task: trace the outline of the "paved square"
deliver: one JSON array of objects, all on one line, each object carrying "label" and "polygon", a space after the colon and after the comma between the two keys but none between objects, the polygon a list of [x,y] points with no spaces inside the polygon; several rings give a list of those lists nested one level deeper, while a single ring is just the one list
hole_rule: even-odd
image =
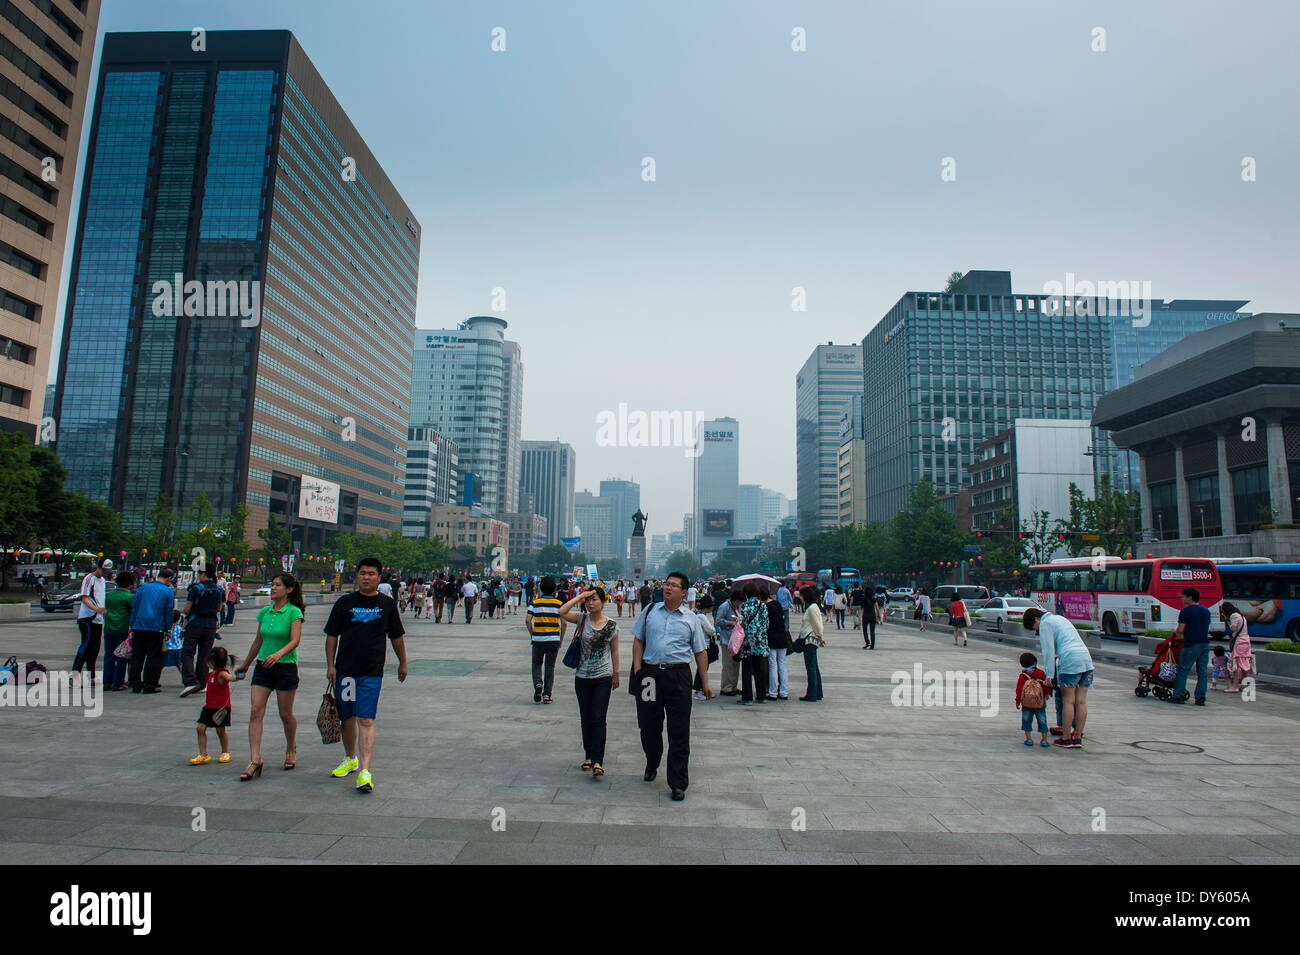
[{"label": "paved square", "polygon": [[[316,862],[437,863],[1079,863],[1275,864],[1300,861],[1300,697],[1264,692],[1252,703],[1216,691],[1204,709],[1135,698],[1132,669],[1099,664],[1083,752],[1025,748],[1011,700],[1020,650],[982,637],[956,649],[944,628],[922,635],[904,624],[881,627],[875,651],[864,651],[855,631],[829,629],[822,657],[826,702],[798,703],[805,685],[801,657],[791,657],[791,701],[742,708],[726,697],[694,706],[689,796],[674,804],[662,779],[645,784],[633,702],[621,688],[612,695],[606,777],[596,782],[577,768],[582,756],[571,672],[559,668],[554,705],[533,704],[528,639],[520,616],[447,625],[405,617],[413,674],[399,685],[392,656],[380,706],[373,795],[327,776],[343,748],[321,745],[314,721],[324,683],[322,607],[312,605],[301,651],[298,769],[281,771],[282,729],[273,711],[265,722],[265,775],[247,784],[236,780],[247,756],[248,683],[234,689],[233,763],[191,767],[200,697],[180,700],[177,672],[165,672],[163,695],[106,694],[99,719],[71,709],[0,707],[0,855],[10,862],[99,864]],[[982,718],[977,707],[892,705],[892,673],[973,669],[998,674],[998,714]],[[77,644],[74,622],[63,617],[0,626],[0,654],[66,669]],[[252,637],[253,611],[245,606],[224,634],[226,646],[242,653]],[[630,660],[630,637],[624,632],[621,658]]]}]

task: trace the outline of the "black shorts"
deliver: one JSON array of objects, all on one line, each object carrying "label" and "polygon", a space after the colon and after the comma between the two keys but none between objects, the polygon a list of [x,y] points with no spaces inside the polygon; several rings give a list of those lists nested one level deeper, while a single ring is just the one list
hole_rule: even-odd
[{"label": "black shorts", "polygon": [[199,725],[215,728],[223,728],[231,725],[231,711],[229,707],[217,708],[204,707],[201,711],[197,721]]},{"label": "black shorts", "polygon": [[296,663],[279,662],[270,667],[265,666],[259,661],[254,664],[251,679],[251,685],[263,687],[277,691],[295,691],[299,685],[298,667]]}]

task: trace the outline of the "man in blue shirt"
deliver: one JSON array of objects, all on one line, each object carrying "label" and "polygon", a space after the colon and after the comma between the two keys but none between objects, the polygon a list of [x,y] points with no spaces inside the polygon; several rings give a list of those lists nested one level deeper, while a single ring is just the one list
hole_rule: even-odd
[{"label": "man in blue shirt", "polygon": [[1184,606],[1179,615],[1175,635],[1182,634],[1183,642],[1175,685],[1168,702],[1182,704],[1188,700],[1187,683],[1192,666],[1196,666],[1197,676],[1195,704],[1201,706],[1206,705],[1208,660],[1210,651],[1209,632],[1211,617],[1209,610],[1199,604],[1200,593],[1197,589],[1189,587],[1180,592]]},{"label": "man in blue shirt", "polygon": [[132,655],[128,669],[128,682],[133,693],[158,693],[162,670],[162,649],[164,633],[171,629],[175,606],[175,594],[171,581],[174,574],[170,567],[164,567],[158,572],[157,580],[144,584],[136,591],[131,608]]},{"label": "man in blue shirt", "polygon": [[663,752],[663,729],[666,717],[668,741],[668,781],[673,801],[683,801],[688,783],[689,740],[692,687],[690,661],[694,659],[701,682],[701,691],[707,700],[714,696],[708,678],[707,639],[698,616],[683,604],[690,582],[684,573],[673,571],[663,583],[663,601],[642,612],[633,625],[633,659],[629,691],[635,694],[642,746],[647,760],[644,781],[655,780]]}]

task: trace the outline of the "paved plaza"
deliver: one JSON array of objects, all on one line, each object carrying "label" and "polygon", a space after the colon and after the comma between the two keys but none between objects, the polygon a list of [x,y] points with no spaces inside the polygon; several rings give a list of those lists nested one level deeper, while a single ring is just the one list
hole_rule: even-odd
[{"label": "paved plaza", "polygon": [[[322,606],[312,605],[301,651],[299,768],[282,771],[282,730],[272,708],[266,723],[264,776],[246,784],[236,780],[247,759],[248,683],[235,684],[232,763],[190,767],[201,696],[180,700],[177,672],[165,671],[163,695],[106,694],[100,718],[61,708],[0,708],[0,857],[30,864],[397,863],[1083,863],[1274,864],[1300,861],[1300,697],[1264,690],[1253,703],[1216,691],[1204,709],[1135,698],[1131,668],[1099,664],[1083,751],[1025,748],[1012,698],[1020,650],[982,635],[956,649],[945,627],[921,635],[908,624],[884,625],[875,651],[863,651],[857,632],[829,629],[822,659],[826,701],[799,703],[805,684],[801,657],[791,658],[791,701],[743,708],[721,697],[694,705],[689,793],[683,803],[672,803],[663,777],[646,784],[632,700],[622,687],[611,701],[606,777],[596,782],[577,768],[582,756],[571,672],[559,668],[554,705],[533,704],[524,618],[437,625],[405,615],[411,676],[399,685],[391,652],[380,709],[372,795],[328,775],[343,748],[322,745],[314,721],[324,682]],[[998,714],[983,718],[977,706],[895,706],[891,674],[922,669],[998,673]],[[64,615],[0,626],[0,654],[66,669],[76,647],[75,623]],[[253,611],[246,605],[224,635],[226,647],[242,654],[252,638]],[[626,671],[631,641],[625,631],[620,654]]]}]

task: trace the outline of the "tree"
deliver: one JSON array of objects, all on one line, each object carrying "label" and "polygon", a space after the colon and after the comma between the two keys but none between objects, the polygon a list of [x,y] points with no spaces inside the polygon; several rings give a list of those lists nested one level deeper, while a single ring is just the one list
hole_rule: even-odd
[{"label": "tree", "polygon": [[1018,529],[1012,526],[1011,512],[1008,508],[993,515],[989,529],[993,532],[979,538],[975,541],[981,548],[983,570],[990,573],[1006,572],[1020,568],[1025,560],[1025,540],[1018,536]]},{"label": "tree", "polygon": [[950,273],[946,281],[944,291],[947,292],[953,292],[958,291],[963,277],[963,273],[959,271],[955,271]]},{"label": "tree", "polygon": [[38,486],[42,477],[32,462],[33,445],[24,435],[17,433],[0,433],[0,542],[12,550],[28,542],[37,533],[38,517]]},{"label": "tree", "polygon": [[912,568],[927,572],[937,563],[955,561],[962,558],[964,545],[970,537],[958,529],[954,515],[939,504],[932,485],[924,480],[911,488],[908,507],[896,515],[889,527],[898,553]]},{"label": "tree", "polygon": [[142,535],[142,549],[148,549],[151,561],[169,560],[175,561],[180,548],[177,516],[168,495],[160,493],[144,517],[146,531]]},{"label": "tree", "polygon": [[536,565],[539,572],[547,574],[560,572],[564,567],[571,565],[571,558],[577,555],[572,555],[563,546],[556,544],[544,546],[537,554]]},{"label": "tree", "polygon": [[1046,564],[1062,545],[1060,535],[1067,532],[1067,526],[1061,520],[1053,520],[1046,510],[1039,510],[1031,513],[1030,517],[1021,521],[1021,533],[1026,535],[1023,541],[1026,558],[1029,564]]},{"label": "tree", "polygon": [[[1136,492],[1122,492],[1112,487],[1110,473],[1103,473],[1097,480],[1093,497],[1089,500],[1074,483],[1069,486],[1070,513],[1069,522],[1071,554],[1075,556],[1092,555],[1095,547],[1102,549],[1104,555],[1121,556],[1131,550],[1132,543],[1139,539],[1142,533],[1140,498]],[[1097,538],[1089,541],[1082,540],[1085,535]]]},{"label": "tree", "polygon": [[699,576],[702,569],[694,554],[690,550],[682,549],[670,553],[664,562],[665,572],[680,571],[686,574],[689,578],[694,579]]}]

